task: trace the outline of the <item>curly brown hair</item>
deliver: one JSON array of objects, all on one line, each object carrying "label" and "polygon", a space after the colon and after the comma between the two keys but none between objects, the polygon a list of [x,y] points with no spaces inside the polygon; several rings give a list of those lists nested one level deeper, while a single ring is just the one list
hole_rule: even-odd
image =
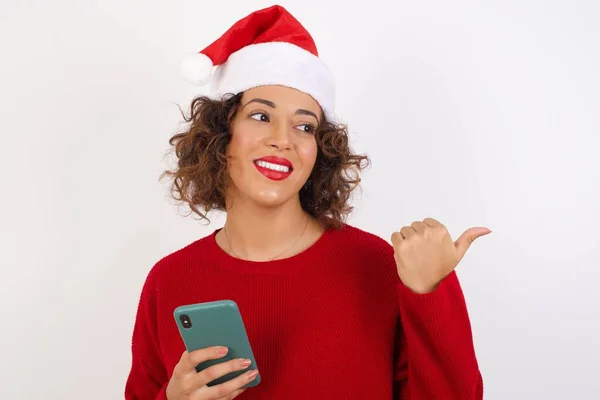
[{"label": "curly brown hair", "polygon": [[[221,99],[212,99],[206,96],[198,96],[191,102],[188,117],[182,112],[185,122],[189,124],[185,130],[174,135],[168,140],[177,158],[177,168],[165,171],[162,176],[172,178],[171,193],[175,199],[187,204],[193,212],[208,221],[207,214],[213,210],[225,211],[225,194],[229,181],[226,150],[231,137],[230,126],[240,105],[243,93],[226,95]],[[299,193],[302,208],[327,228],[331,227],[340,228],[353,208],[349,203],[352,191],[360,184],[360,171],[368,166],[370,162],[368,156],[354,154],[349,145],[348,131],[345,125],[332,123],[322,117],[315,134],[318,149],[316,162],[310,177]]]}]

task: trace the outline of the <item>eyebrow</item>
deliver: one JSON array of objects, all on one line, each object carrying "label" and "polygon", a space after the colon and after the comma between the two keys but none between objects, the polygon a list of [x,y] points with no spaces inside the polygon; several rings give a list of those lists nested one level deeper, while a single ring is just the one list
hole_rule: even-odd
[{"label": "eyebrow", "polygon": [[[264,99],[260,98],[253,98],[246,103],[243,108],[247,105],[253,102],[255,102],[263,104],[274,109],[276,108],[276,107],[275,103],[269,100]],[[297,109],[295,113],[297,115],[306,115],[313,116],[319,123],[319,119],[315,113],[309,110],[303,109]]]}]

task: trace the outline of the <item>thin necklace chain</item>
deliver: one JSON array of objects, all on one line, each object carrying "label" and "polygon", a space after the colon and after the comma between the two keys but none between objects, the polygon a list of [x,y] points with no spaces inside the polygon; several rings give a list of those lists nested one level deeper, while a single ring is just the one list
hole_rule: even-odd
[{"label": "thin necklace chain", "polygon": [[[301,238],[303,237],[306,230],[309,222],[310,221],[310,217],[308,214],[306,223],[302,232],[291,246],[285,249],[285,250],[269,260],[270,261],[272,261],[280,257],[288,251],[295,247]],[[224,226],[223,229],[225,236],[226,241],[232,255],[236,258],[241,259],[235,252],[232,247],[227,233],[226,226]]]}]

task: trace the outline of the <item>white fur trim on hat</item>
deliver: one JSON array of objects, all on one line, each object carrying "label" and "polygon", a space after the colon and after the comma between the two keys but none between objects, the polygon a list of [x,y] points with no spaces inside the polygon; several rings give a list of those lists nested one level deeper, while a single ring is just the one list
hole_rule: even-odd
[{"label": "white fur trim on hat", "polygon": [[249,45],[231,54],[225,63],[216,67],[212,78],[211,89],[211,95],[219,98],[227,93],[235,94],[257,86],[270,85],[280,85],[294,88],[312,96],[319,104],[328,118],[334,119],[335,88],[334,79],[332,74],[324,62],[313,54],[295,45],[285,42],[269,42]]}]

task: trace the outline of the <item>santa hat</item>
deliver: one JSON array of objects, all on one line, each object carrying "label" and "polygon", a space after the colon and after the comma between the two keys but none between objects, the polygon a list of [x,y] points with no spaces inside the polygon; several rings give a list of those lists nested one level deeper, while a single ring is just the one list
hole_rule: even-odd
[{"label": "santa hat", "polygon": [[318,51],[312,37],[296,18],[291,15],[285,8],[276,5],[271,7],[256,11],[238,21],[219,38],[203,50],[184,59],[182,65],[183,76],[189,81],[198,85],[210,85],[210,96],[217,98],[229,93],[238,93],[254,87],[265,85],[280,85],[290,87],[308,94],[318,102],[328,118],[334,118],[334,79],[328,67],[319,57]]}]

